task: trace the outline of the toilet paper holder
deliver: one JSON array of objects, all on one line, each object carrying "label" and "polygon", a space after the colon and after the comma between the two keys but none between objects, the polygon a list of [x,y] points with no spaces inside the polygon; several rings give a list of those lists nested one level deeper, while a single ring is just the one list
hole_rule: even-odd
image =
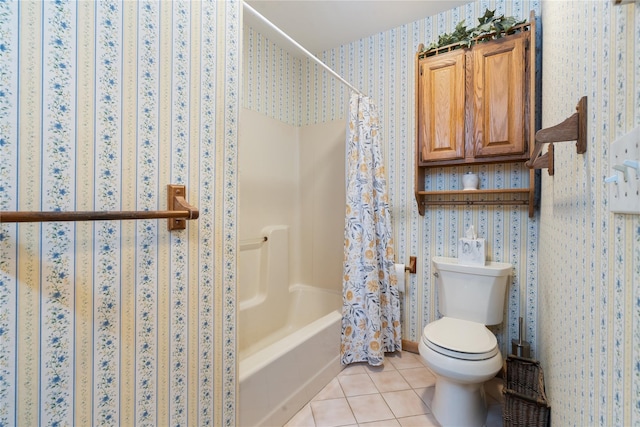
[{"label": "toilet paper holder", "polygon": [[417,260],[415,256],[410,256],[410,260],[409,265],[405,265],[405,272],[410,272],[408,273],[415,274],[416,272],[416,266]]}]

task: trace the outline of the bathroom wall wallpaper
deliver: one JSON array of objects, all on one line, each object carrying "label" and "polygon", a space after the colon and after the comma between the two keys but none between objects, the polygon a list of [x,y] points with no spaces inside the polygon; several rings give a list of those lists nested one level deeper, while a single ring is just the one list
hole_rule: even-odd
[{"label": "bathroom wall wallpaper", "polygon": [[[503,353],[510,351],[510,340],[518,335],[518,317],[525,317],[526,337],[535,352],[537,345],[537,275],[538,217],[529,218],[527,208],[518,206],[442,207],[427,208],[424,218],[418,214],[414,193],[415,75],[415,54],[420,43],[428,44],[444,32],[451,32],[462,19],[473,26],[488,7],[506,15],[528,19],[531,9],[540,17],[541,2],[533,0],[516,1],[479,1],[360,40],[319,54],[320,59],[377,102],[383,131],[383,145],[394,225],[394,237],[398,262],[408,262],[410,256],[418,256],[418,273],[408,277],[408,286],[403,302],[403,334],[406,339],[418,341],[424,325],[437,318],[435,284],[430,258],[437,255],[457,256],[457,238],[462,237],[466,226],[473,224],[479,236],[487,239],[489,259],[513,263],[515,272],[508,290],[508,302],[503,325],[492,327],[497,336]],[[259,34],[245,27],[244,85],[243,106],[297,126],[303,126],[345,118],[349,89],[311,61],[297,59]],[[477,167],[483,186],[492,188],[528,186],[530,172],[520,164]],[[467,167],[442,169],[426,184],[432,188],[461,188],[460,180]],[[278,64],[291,64],[286,73],[302,70],[302,79],[294,83],[283,75],[273,72]],[[282,113],[302,109],[298,117]],[[269,80],[265,71],[259,78],[259,70],[269,70]],[[296,97],[285,96],[299,90]]]},{"label": "bathroom wall wallpaper", "polygon": [[609,1],[551,1],[543,3],[544,42],[543,51],[543,127],[554,125],[572,114],[580,96],[588,96],[588,151],[583,155],[576,154],[575,143],[556,143],[556,168],[553,178],[543,171],[538,267],[539,271],[539,354],[544,366],[554,425],[605,425],[628,426],[640,424],[640,216],[609,213],[609,189],[602,179],[613,174],[609,164],[609,146],[618,138],[640,124],[640,4],[615,6]]},{"label": "bathroom wall wallpaper", "polygon": [[43,211],[56,210],[166,210],[166,184],[186,184],[188,201],[200,208],[200,219],[189,223],[187,230],[168,233],[165,220],[0,224],[0,425],[233,425],[235,421],[235,271],[236,155],[241,4],[235,1],[98,1],[0,1],[0,210]]},{"label": "bathroom wall wallpaper", "polygon": [[242,106],[293,126],[301,126],[303,122],[302,113],[302,97],[308,93],[304,88],[308,87],[309,83],[304,77],[303,67],[304,63],[302,59],[281,46],[275,43],[249,25],[243,25],[243,57]]}]

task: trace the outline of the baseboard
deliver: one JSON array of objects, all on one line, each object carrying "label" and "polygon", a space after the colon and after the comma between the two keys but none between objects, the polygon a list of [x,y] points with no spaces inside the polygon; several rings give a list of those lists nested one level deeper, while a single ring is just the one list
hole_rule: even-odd
[{"label": "baseboard", "polygon": [[403,338],[402,343],[402,350],[414,353],[419,354],[418,345],[418,343],[416,342],[405,340]]}]

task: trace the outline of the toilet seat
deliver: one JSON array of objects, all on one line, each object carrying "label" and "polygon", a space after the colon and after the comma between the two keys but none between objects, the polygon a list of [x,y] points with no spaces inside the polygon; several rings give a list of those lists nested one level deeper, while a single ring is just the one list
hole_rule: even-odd
[{"label": "toilet seat", "polygon": [[488,330],[485,325],[478,323],[454,318],[444,317],[427,325],[424,329],[422,340],[425,345],[434,351],[443,355],[454,358],[464,360],[485,360],[494,357],[499,351],[495,335]]}]

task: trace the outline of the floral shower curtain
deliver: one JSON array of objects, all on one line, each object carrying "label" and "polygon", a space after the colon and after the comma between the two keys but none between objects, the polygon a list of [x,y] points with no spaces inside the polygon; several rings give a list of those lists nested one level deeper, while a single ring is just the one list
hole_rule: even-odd
[{"label": "floral shower curtain", "polygon": [[358,362],[367,362],[375,367],[383,363],[385,352],[393,352],[401,349],[400,304],[394,266],[394,253],[385,174],[382,158],[377,109],[368,97],[353,93],[350,99],[347,135],[347,179],[344,259],[341,361],[343,365]]}]

